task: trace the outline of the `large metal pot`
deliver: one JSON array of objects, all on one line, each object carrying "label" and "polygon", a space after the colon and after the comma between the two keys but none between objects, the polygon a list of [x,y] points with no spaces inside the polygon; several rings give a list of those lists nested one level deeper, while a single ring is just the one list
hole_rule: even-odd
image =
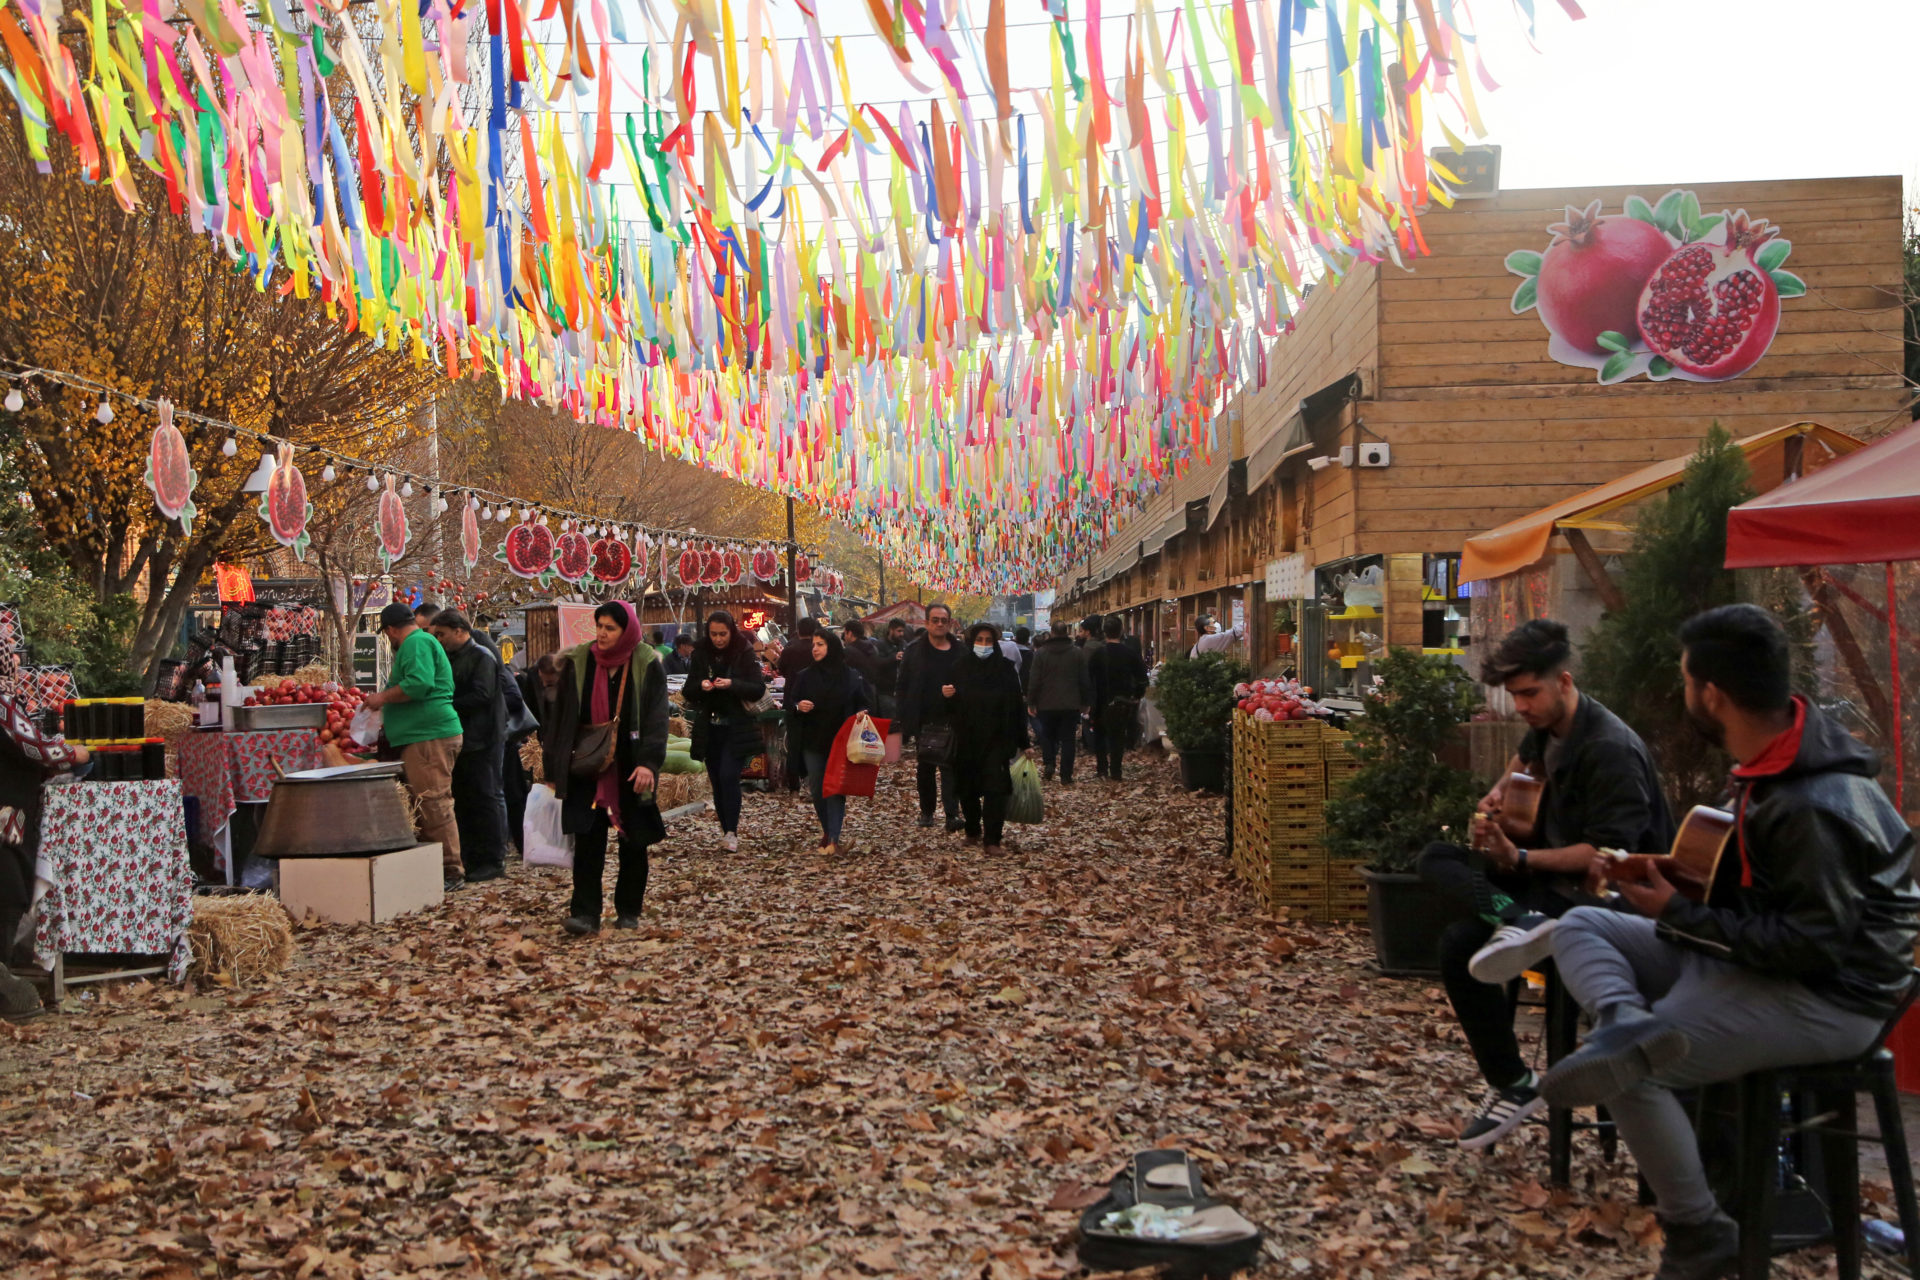
[{"label": "large metal pot", "polygon": [[410,847],[417,843],[410,811],[399,782],[401,767],[397,762],[303,771],[286,774],[276,782],[263,816],[253,852],[257,856],[271,858],[347,856],[380,853]]}]

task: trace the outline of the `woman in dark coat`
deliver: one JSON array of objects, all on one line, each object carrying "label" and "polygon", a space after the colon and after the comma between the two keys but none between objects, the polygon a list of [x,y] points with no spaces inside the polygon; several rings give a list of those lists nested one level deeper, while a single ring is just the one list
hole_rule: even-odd
[{"label": "woman in dark coat", "polygon": [[[542,719],[543,764],[549,782],[562,802],[562,830],[575,836],[572,901],[564,928],[575,936],[596,933],[600,928],[606,848],[610,830],[619,831],[620,865],[614,896],[617,929],[637,929],[648,875],[648,847],[665,839],[665,828],[655,800],[658,774],[666,756],[668,694],[657,651],[644,643],[640,623],[631,603],[614,600],[595,609],[596,639],[570,650],[564,659],[551,721]],[[573,776],[571,765],[575,745],[584,727],[616,719],[615,748],[610,765],[596,777]]]},{"label": "woman in dark coat", "polygon": [[812,664],[800,671],[786,689],[786,704],[795,721],[797,742],[803,752],[811,795],[823,831],[818,848],[829,855],[851,853],[853,847],[841,840],[846,804],[845,795],[824,795],[824,776],[835,737],[848,718],[872,708],[872,694],[863,676],[848,665],[839,636],[823,629],[812,638]]},{"label": "woman in dark coat", "polygon": [[965,649],[953,668],[952,683],[943,690],[949,699],[954,730],[954,771],[969,843],[984,843],[986,854],[1001,854],[1004,821],[1011,790],[1010,763],[1031,744],[1017,665],[998,651],[999,632],[995,626],[981,621],[967,629]]},{"label": "woman in dark coat", "polygon": [[693,758],[705,762],[725,848],[730,852],[738,850],[738,828],[741,805],[741,773],[747,762],[764,750],[756,715],[748,708],[765,696],[766,683],[750,641],[727,611],[716,611],[708,616],[705,636],[697,643],[682,694],[689,716]]}]

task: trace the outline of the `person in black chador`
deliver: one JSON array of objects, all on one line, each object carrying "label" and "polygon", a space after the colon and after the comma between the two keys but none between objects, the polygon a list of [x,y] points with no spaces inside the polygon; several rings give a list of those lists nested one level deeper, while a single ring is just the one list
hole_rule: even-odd
[{"label": "person in black chador", "polygon": [[[1474,914],[1446,929],[1441,942],[1442,981],[1491,1094],[1460,1135],[1460,1145],[1473,1150],[1496,1143],[1544,1106],[1536,1076],[1520,1056],[1507,985],[1551,953],[1557,918],[1589,899],[1579,887],[1598,848],[1665,853],[1673,838],[1673,822],[1645,743],[1622,720],[1576,685],[1568,667],[1571,650],[1566,626],[1550,620],[1534,620],[1513,630],[1482,666],[1481,682],[1504,689],[1530,730],[1499,783],[1479,803],[1472,848],[1434,843],[1421,856],[1420,875]],[[1513,772],[1545,782],[1531,830],[1518,826],[1505,803]]]}]

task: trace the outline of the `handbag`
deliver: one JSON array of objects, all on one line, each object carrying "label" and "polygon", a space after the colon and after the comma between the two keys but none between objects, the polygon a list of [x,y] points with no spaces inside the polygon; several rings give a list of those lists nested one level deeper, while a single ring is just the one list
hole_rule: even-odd
[{"label": "handbag", "polygon": [[924,724],[919,729],[916,741],[916,755],[919,760],[943,766],[952,764],[954,751],[954,732],[950,723],[942,721]]},{"label": "handbag", "polygon": [[569,772],[573,777],[596,778],[613,764],[617,745],[618,728],[629,668],[623,666],[620,683],[612,709],[611,718],[605,722],[581,725],[577,733],[571,757]]},{"label": "handbag", "polygon": [[868,713],[860,712],[852,720],[851,730],[846,739],[846,755],[848,763],[863,765],[876,765],[886,762],[887,750],[883,736]]}]

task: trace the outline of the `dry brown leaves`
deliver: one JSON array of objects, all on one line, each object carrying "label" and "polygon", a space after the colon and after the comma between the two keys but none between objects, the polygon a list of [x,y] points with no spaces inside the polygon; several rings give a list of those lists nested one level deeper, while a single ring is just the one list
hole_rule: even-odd
[{"label": "dry brown leaves", "polygon": [[104,993],[79,1014],[0,1032],[0,1272],[12,1277],[282,1275],[294,1280],[466,1276],[956,1276],[1036,1280],[1075,1273],[1072,1226],[1121,1159],[1136,1147],[1183,1144],[1208,1161],[1211,1185],[1270,1233],[1264,1276],[1644,1276],[1652,1230],[1626,1171],[1581,1141],[1573,1192],[1546,1190],[1544,1133],[1532,1130],[1487,1156],[1459,1152],[1451,1138],[1480,1091],[1439,989],[1372,975],[1364,933],[1273,924],[1229,876],[1218,801],[1186,796],[1151,762],[1134,782],[1048,790],[1049,826],[1009,829],[1016,849],[994,863],[944,833],[915,828],[911,773],[890,774],[875,801],[855,801],[849,834],[866,850],[835,864],[813,856],[816,828],[801,796],[749,796],[741,852],[725,854],[710,823],[683,823],[656,858],[644,929],[573,942],[560,934],[565,874],[515,867],[510,880],[457,894],[441,912],[380,927],[301,929],[295,965],[267,989],[197,995],[145,986]]}]

